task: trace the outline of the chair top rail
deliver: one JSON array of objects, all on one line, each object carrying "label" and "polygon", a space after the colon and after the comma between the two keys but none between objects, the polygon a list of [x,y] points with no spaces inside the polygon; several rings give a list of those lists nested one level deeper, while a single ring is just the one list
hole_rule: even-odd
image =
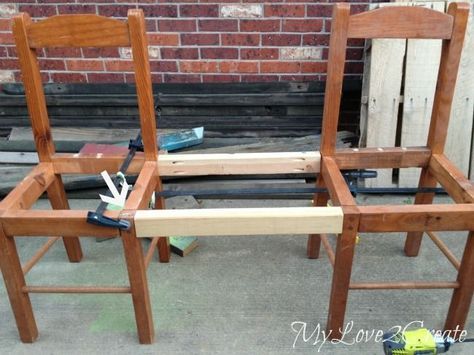
[{"label": "chair top rail", "polygon": [[34,23],[28,24],[26,28],[29,46],[32,48],[53,47],[130,47],[130,38],[128,24],[122,21],[92,14],[81,14],[79,15],[57,15]]},{"label": "chair top rail", "polygon": [[450,39],[452,34],[453,24],[453,16],[438,11],[423,7],[413,6],[397,6],[395,7],[384,7],[354,15],[350,17],[348,32],[348,38],[409,38],[432,39]]}]

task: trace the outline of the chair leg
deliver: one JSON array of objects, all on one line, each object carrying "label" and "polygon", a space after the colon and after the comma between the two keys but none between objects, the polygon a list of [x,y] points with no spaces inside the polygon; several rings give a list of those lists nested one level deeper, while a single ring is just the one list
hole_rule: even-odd
[{"label": "chair leg", "polygon": [[141,344],[149,344],[153,343],[154,337],[154,329],[151,306],[143,252],[139,238],[137,238],[132,220],[130,230],[126,231],[121,231],[121,236],[123,243],[125,258],[127,266],[132,297],[134,308],[139,340]]},{"label": "chair leg", "polygon": [[[310,259],[315,259],[319,258],[321,242],[320,234],[312,234],[308,236],[307,245],[307,257]],[[326,206],[329,199],[329,194],[325,192],[323,193],[315,193],[313,200],[313,206]],[[316,183],[316,187],[319,188],[325,187],[325,186],[321,173],[317,179]]]},{"label": "chair leg", "polygon": [[22,289],[25,285],[25,281],[14,238],[6,236],[0,225],[0,268],[2,272],[6,288],[14,315],[19,333],[21,341],[25,343],[32,343],[38,338],[38,332],[30,300],[28,293],[24,293]]},{"label": "chair leg", "polygon": [[[415,257],[419,254],[420,249],[423,235],[423,232],[408,232],[407,235],[404,249],[406,256]],[[419,188],[436,187],[437,183],[436,179],[429,173],[428,168],[423,168],[420,177],[419,184]],[[416,194],[414,204],[432,204],[434,197],[434,193],[426,193],[420,192]]]},{"label": "chair leg", "polygon": [[[61,175],[56,175],[56,177],[52,184],[47,188],[47,194],[53,209],[65,209],[63,210],[69,209],[69,205],[62,180]],[[68,256],[69,262],[80,262],[83,256],[80,242],[78,237],[71,238],[62,238]]]},{"label": "chair leg", "polygon": [[[157,246],[158,250],[159,260],[162,263],[168,263],[170,260],[171,254],[169,237],[165,236],[167,237],[160,237],[158,240]],[[165,209],[165,199],[162,197],[160,197],[156,200],[155,205],[155,209]],[[162,192],[162,187],[161,180],[159,177],[156,192]]]},{"label": "chair leg", "polygon": [[460,284],[460,287],[454,290],[446,321],[444,328],[446,330],[464,329],[466,321],[472,301],[474,290],[474,233],[472,230],[468,235],[466,245],[461,262],[457,279]]},{"label": "chair leg", "polygon": [[349,288],[353,261],[357,233],[358,229],[359,217],[358,213],[353,213],[344,211],[344,217],[343,232],[338,236],[336,250],[335,261],[328,314],[327,329],[330,339],[339,339],[343,328]]}]

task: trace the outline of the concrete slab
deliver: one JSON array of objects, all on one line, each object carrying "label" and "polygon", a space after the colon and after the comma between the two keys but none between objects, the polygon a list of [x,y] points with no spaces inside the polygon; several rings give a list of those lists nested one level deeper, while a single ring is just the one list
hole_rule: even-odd
[{"label": "concrete slab", "polygon": [[[425,327],[440,329],[443,325],[451,294],[449,290],[377,291],[351,291],[346,319],[351,328],[343,341],[354,345],[324,343],[318,330],[325,330],[332,270],[324,252],[319,260],[310,260],[305,257],[306,238],[297,236],[199,238],[199,247],[184,259],[173,255],[170,264],[161,264],[154,260],[148,272],[156,331],[156,343],[150,346],[138,345],[131,299],[129,295],[31,295],[40,334],[39,341],[30,345],[20,343],[4,287],[0,281],[0,352],[6,354],[38,353],[59,354],[109,353],[120,354],[196,354],[200,353],[245,354],[285,354],[298,353],[345,354],[350,352],[358,354],[383,354],[382,345],[372,338],[359,342],[355,336],[399,326],[403,327],[415,321],[423,321]],[[353,280],[455,280],[455,270],[428,239],[424,240],[421,255],[415,259],[403,256],[403,234],[362,235],[356,251]],[[97,244],[94,238],[82,238],[85,260],[79,264],[68,264],[61,243],[57,243],[37,266],[26,276],[29,284],[126,285],[127,281],[121,242],[116,239]],[[310,201],[273,200],[269,201],[230,200],[226,201],[205,200],[202,207],[306,206]],[[38,239],[18,238],[18,245],[23,260],[27,259],[42,242]],[[360,195],[357,199],[362,203],[411,203],[407,197],[369,197]],[[459,257],[463,247],[465,233],[448,233],[443,238]],[[474,344],[453,345],[452,354],[474,354]],[[96,200],[72,200],[72,208],[95,208]],[[471,316],[468,336],[474,336],[474,321]],[[306,326],[306,341],[300,332]],[[40,201],[39,207],[45,208],[47,201]]]}]

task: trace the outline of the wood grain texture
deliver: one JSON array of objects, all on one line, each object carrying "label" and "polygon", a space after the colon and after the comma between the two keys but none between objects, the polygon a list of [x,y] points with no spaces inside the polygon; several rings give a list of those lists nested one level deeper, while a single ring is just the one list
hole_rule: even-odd
[{"label": "wood grain texture", "polygon": [[474,203],[474,184],[466,178],[464,174],[443,154],[433,154],[431,161],[430,159],[429,171],[445,189],[453,200],[457,203]]},{"label": "wood grain texture", "polygon": [[0,203],[0,210],[17,209],[29,209],[54,181],[55,177],[52,167],[52,164],[48,163],[40,163],[4,198]]},{"label": "wood grain texture", "polygon": [[454,17],[453,30],[451,40],[443,42],[440,67],[433,108],[428,136],[428,145],[432,150],[433,153],[438,154],[443,153],[446,140],[449,121],[460,60],[467,25],[469,10],[469,5],[465,3],[450,3],[447,13]]},{"label": "wood grain texture", "polygon": [[335,206],[355,206],[356,204],[355,200],[352,195],[346,182],[339,169],[339,168],[333,157],[322,157],[322,173],[324,180],[326,183],[331,200]]},{"label": "wood grain texture", "polygon": [[370,11],[351,16],[349,24],[349,38],[414,38],[437,39],[450,39],[452,35],[453,23],[453,17],[449,15],[426,8],[415,6],[401,6],[394,9],[390,9],[383,7]]},{"label": "wood grain texture", "polygon": [[[405,39],[373,39],[365,52],[366,56],[364,64],[364,69],[368,77],[364,76],[365,85],[364,100],[361,106],[361,129],[365,127],[365,138],[362,142],[362,146],[378,148],[382,147],[395,146],[397,126],[400,103],[400,99],[406,41]],[[365,187],[392,187],[392,176],[394,165],[386,168],[377,170],[377,179],[365,179]],[[397,3],[387,3],[383,4],[372,4],[371,7],[388,7],[401,6]]]},{"label": "wood grain texture", "polygon": [[132,295],[132,299],[134,308],[139,340],[141,344],[149,344],[153,343],[154,337],[154,328],[150,298],[146,273],[146,269],[142,247],[140,241],[136,236],[134,224],[132,218],[130,218],[131,226],[130,230],[120,232],[123,243],[125,257],[130,284],[130,288]]},{"label": "wood grain texture", "polygon": [[468,235],[457,279],[460,285],[460,287],[455,290],[453,294],[449,308],[447,318],[444,327],[445,330],[465,329],[466,323],[471,305],[474,292],[474,279],[472,276],[474,273],[474,233],[472,230]]},{"label": "wood grain texture", "polygon": [[29,295],[22,292],[22,289],[25,285],[25,281],[17,251],[15,241],[13,237],[8,237],[0,224],[0,268],[3,275],[4,282],[16,322],[21,341],[27,343],[32,343],[38,338],[38,332],[30,300]]},{"label": "wood grain texture", "polygon": [[331,339],[340,339],[344,325],[344,321],[350,282],[357,234],[360,216],[357,207],[351,206],[343,207],[344,214],[343,231],[337,238],[332,282],[330,299],[328,313],[328,317],[326,329],[327,333]]},{"label": "wood grain texture", "polygon": [[[12,26],[21,72],[26,94],[26,98],[37,151],[40,161],[47,162],[51,160],[51,155],[55,154],[55,149],[51,134],[51,130],[45,100],[43,88],[36,52],[30,48],[27,33],[27,27],[31,25],[31,20],[29,16],[23,12],[13,17]],[[50,33],[49,37],[54,37]]]},{"label": "wood grain texture", "polygon": [[[308,258],[312,259],[316,259],[319,257],[321,241],[321,234],[312,234],[308,236],[307,247],[307,254]],[[319,207],[326,206],[329,199],[329,194],[326,192],[320,192],[322,193],[317,193],[313,196],[313,200],[312,202],[314,207]],[[321,173],[319,174],[315,184],[317,188],[324,188],[325,186],[324,180]]]},{"label": "wood grain texture", "polygon": [[474,230],[474,204],[465,204],[447,205],[438,204],[436,205],[411,205],[389,206],[384,205],[376,206],[359,206],[361,217],[359,231],[372,233],[387,232],[414,231],[422,232],[429,231],[453,231]]},{"label": "wood grain texture", "polygon": [[[53,209],[60,210],[68,210],[70,209],[67,197],[61,175],[55,175],[54,179],[50,186],[48,187],[47,192],[48,198]],[[78,237],[74,238],[68,237],[70,238],[63,238],[63,242],[70,262],[80,262],[83,256],[80,241]]]},{"label": "wood grain texture", "polygon": [[380,147],[378,148],[364,148],[338,149],[334,158],[337,164],[341,170],[348,169],[363,169],[386,168],[396,168],[423,167],[427,166],[432,152],[426,147]]},{"label": "wood grain texture", "polygon": [[146,34],[146,26],[143,11],[140,9],[130,9],[128,13],[129,31],[135,75],[135,79],[140,117],[140,122],[145,158],[147,160],[156,160],[158,153],[155,115],[155,111],[151,78],[150,66],[148,54],[148,44]]},{"label": "wood grain texture", "polygon": [[250,208],[190,210],[186,209],[172,210],[140,210],[135,213],[135,229],[138,237],[148,237],[156,235],[203,236],[268,235],[324,233],[340,233],[342,229],[342,209],[338,207],[294,207],[290,208]]},{"label": "wood grain texture", "polygon": [[130,46],[129,28],[125,22],[92,14],[74,14],[70,15],[65,15],[53,16],[35,23],[28,25],[27,30],[28,41],[31,48],[52,47],[126,47]]},{"label": "wood grain texture", "polygon": [[[403,114],[401,129],[401,138],[400,145],[403,147],[416,145],[427,140],[428,131],[433,105],[434,97],[440,62],[442,41],[440,40],[410,39],[407,41],[406,60],[404,78],[404,91]],[[399,174],[398,187],[417,187],[420,174],[420,169],[400,169]],[[445,2],[428,2],[416,5],[439,11],[444,13]]]},{"label": "wood grain texture", "polygon": [[474,107],[474,66],[474,0],[469,0],[471,9],[469,15],[466,34],[465,35],[453,100],[450,117],[450,122],[448,130],[445,151],[446,156],[467,176],[469,176],[469,168],[471,165],[470,177],[474,182],[474,155],[471,151],[473,127]]},{"label": "wood grain texture", "polygon": [[349,24],[350,5],[343,3],[334,4],[329,47],[327,77],[324,104],[322,130],[321,148],[322,155],[334,155],[336,147],[338,123],[340,108],[342,88],[347,42],[347,31]]}]

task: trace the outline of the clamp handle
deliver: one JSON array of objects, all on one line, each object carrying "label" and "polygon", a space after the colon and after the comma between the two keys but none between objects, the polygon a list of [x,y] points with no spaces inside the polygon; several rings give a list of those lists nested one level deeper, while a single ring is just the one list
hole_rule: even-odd
[{"label": "clamp handle", "polygon": [[94,211],[89,211],[87,215],[87,222],[93,224],[100,226],[106,227],[117,228],[123,230],[128,230],[130,227],[130,222],[126,220],[116,220],[109,217],[107,217]]}]

